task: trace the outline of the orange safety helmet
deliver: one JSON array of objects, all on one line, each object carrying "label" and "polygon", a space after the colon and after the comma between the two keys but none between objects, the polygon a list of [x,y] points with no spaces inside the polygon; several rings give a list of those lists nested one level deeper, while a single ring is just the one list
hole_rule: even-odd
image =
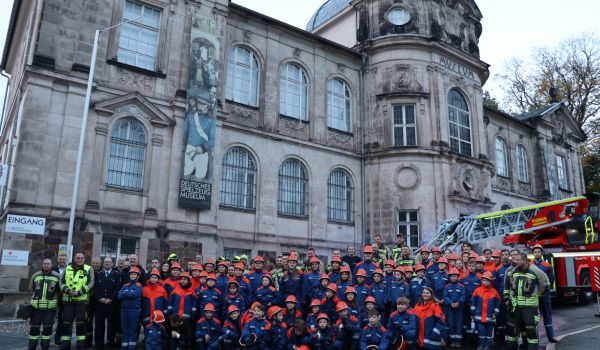
[{"label": "orange safety helmet", "polygon": [[336,262],[341,264],[342,262],[341,258],[339,256],[335,256],[333,257],[332,258],[331,263],[332,263]]},{"label": "orange safety helmet", "polygon": [[448,260],[444,257],[440,257],[437,261],[438,265],[439,263],[443,263],[448,264]]},{"label": "orange safety helmet", "polygon": [[367,274],[365,270],[363,269],[359,269],[356,273],[356,277],[361,276],[366,278],[367,276]]},{"label": "orange safety helmet", "polygon": [[268,318],[271,319],[278,313],[282,311],[282,308],[278,306],[271,306],[268,310]]},{"label": "orange safety helmet", "polygon": [[487,271],[485,272],[484,272],[481,278],[483,279],[487,279],[493,282],[494,278],[491,272]]},{"label": "orange safety helmet", "polygon": [[327,274],[323,273],[321,273],[320,276],[319,280],[321,280],[325,279],[330,280],[330,278]]},{"label": "orange safety helmet", "polygon": [[372,302],[370,303],[376,304],[376,301],[374,297],[373,296],[370,296],[366,297],[366,298],[364,302],[366,304],[368,302]]},{"label": "orange safety helmet", "polygon": [[434,246],[431,251],[433,253],[435,252],[442,253],[442,251],[440,247],[438,246]]},{"label": "orange safety helmet", "polygon": [[159,277],[159,278],[161,277],[160,272],[157,268],[153,268],[149,274],[149,276],[150,276],[154,275]]},{"label": "orange safety helmet", "polygon": [[203,270],[202,266],[198,263],[194,263],[191,268],[191,272],[192,271],[196,270],[201,271]]},{"label": "orange safety helmet", "polygon": [[236,311],[240,311],[239,307],[237,305],[233,304],[232,304],[228,307],[227,312],[227,314],[229,314]]},{"label": "orange safety helmet", "polygon": [[417,272],[421,270],[426,270],[425,266],[421,264],[417,264],[415,267],[414,271]]},{"label": "orange safety helmet", "polygon": [[292,303],[296,303],[298,302],[297,298],[293,295],[288,295],[285,300],[285,303],[292,302]]},{"label": "orange safety helmet", "polygon": [[453,275],[459,275],[460,277],[460,271],[459,273],[458,269],[454,268],[450,268],[448,272],[448,276]]},{"label": "orange safety helmet", "polygon": [[203,311],[210,311],[215,312],[216,310],[215,306],[211,303],[207,303],[204,307]]},{"label": "orange safety helmet", "polygon": [[347,286],[345,290],[345,294],[352,293],[356,294],[356,291],[354,287],[352,286]]},{"label": "orange safety helmet", "polygon": [[264,262],[264,258],[261,256],[260,255],[256,256],[253,260],[253,262]]},{"label": "orange safety helmet", "polygon": [[405,273],[409,272],[413,273],[414,271],[412,266],[406,266],[404,267],[404,271]]},{"label": "orange safety helmet", "polygon": [[187,272],[182,272],[180,276],[180,278],[186,278],[191,280],[191,277],[189,273]]},{"label": "orange safety helmet", "polygon": [[180,269],[181,271],[181,266],[179,262],[178,262],[175,261],[171,263],[171,265],[170,269]]},{"label": "orange safety helmet", "polygon": [[321,319],[326,319],[329,323],[329,316],[328,318],[327,314],[323,313],[319,313],[317,316],[316,320],[319,321]]},{"label": "orange safety helmet", "polygon": [[492,257],[499,257],[497,258],[501,257],[502,254],[501,251],[502,250],[496,249],[494,251],[493,249]]},{"label": "orange safety helmet", "polygon": [[309,264],[311,264],[315,263],[320,264],[320,262],[319,258],[318,258],[315,256],[311,257],[309,260]]},{"label": "orange safety helmet", "polygon": [[331,283],[327,285],[326,289],[330,290],[334,292],[334,294],[337,294],[338,290],[338,288],[336,284],[335,283]]},{"label": "orange safety helmet", "polygon": [[395,268],[396,266],[396,264],[394,260],[390,259],[389,259],[385,262],[384,266],[387,265],[389,265]]},{"label": "orange safety helmet", "polygon": [[345,272],[350,273],[351,273],[350,267],[345,265],[341,267],[340,270],[340,274]]},{"label": "orange safety helmet", "polygon": [[337,303],[336,306],[335,310],[339,313],[341,311],[345,309],[349,309],[348,305],[345,302],[341,301]]},{"label": "orange safety helmet", "polygon": [[374,253],[373,247],[370,245],[366,245],[363,250],[363,253],[372,253],[370,254]]},{"label": "orange safety helmet", "polygon": [[207,277],[207,280],[211,280],[210,279],[217,281],[216,275],[213,273],[209,273]]},{"label": "orange safety helmet", "polygon": [[397,271],[402,273],[405,274],[405,268],[402,266],[399,266],[395,267],[394,271]]},{"label": "orange safety helmet", "polygon": [[297,263],[298,259],[298,255],[294,253],[293,253],[289,255],[288,260],[289,261],[296,261]]},{"label": "orange safety helmet", "polygon": [[243,263],[239,262],[237,263],[235,263],[234,266],[235,269],[245,270],[245,265]]},{"label": "orange safety helmet", "polygon": [[536,249],[541,249],[542,253],[544,252],[544,249],[542,245],[538,244],[537,244],[532,247],[532,251],[534,251]]},{"label": "orange safety helmet", "polygon": [[383,275],[384,275],[382,270],[378,268],[374,270],[373,275],[378,274],[383,277]]},{"label": "orange safety helmet", "polygon": [[203,270],[203,271],[200,272],[199,278],[203,278],[201,277],[207,278],[208,276],[208,272],[207,272]]},{"label": "orange safety helmet", "polygon": [[321,303],[319,299],[312,299],[311,303],[310,303],[309,307],[317,306],[321,306]]}]

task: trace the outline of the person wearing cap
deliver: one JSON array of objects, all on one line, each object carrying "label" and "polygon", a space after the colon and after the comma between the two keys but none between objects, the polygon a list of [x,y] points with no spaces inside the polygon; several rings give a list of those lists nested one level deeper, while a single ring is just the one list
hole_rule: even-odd
[{"label": "person wearing cap", "polygon": [[396,298],[395,303],[396,309],[391,313],[387,324],[387,328],[391,333],[391,339],[390,343],[394,344],[398,341],[400,337],[403,337],[405,343],[408,349],[412,349],[416,342],[417,320],[412,309],[409,308],[409,299],[404,296]]},{"label": "person wearing cap", "polygon": [[265,327],[266,328],[268,321],[264,319],[265,313],[265,307],[259,303],[253,305],[251,311],[253,318],[246,322],[243,328],[242,334],[239,342],[248,350],[263,350],[267,349],[266,345],[268,338]]},{"label": "person wearing cap", "polygon": [[166,291],[160,283],[160,273],[158,269],[152,269],[149,275],[148,282],[143,288],[142,292],[141,315],[142,323],[145,325],[150,323],[155,310],[160,310],[163,314],[167,313],[168,305],[168,296]]},{"label": "person wearing cap", "polygon": [[415,268],[416,276],[411,279],[410,285],[410,289],[409,294],[411,302],[411,307],[415,306],[419,300],[422,294],[423,289],[426,287],[430,288],[430,282],[425,278],[425,274],[426,268],[422,264],[418,264]]},{"label": "person wearing cap", "polygon": [[414,270],[412,266],[404,266],[404,278],[406,283],[410,285],[410,283],[412,279],[414,276]]},{"label": "person wearing cap", "polygon": [[444,344],[446,325],[445,317],[440,306],[433,295],[433,290],[429,287],[424,287],[420,299],[413,309],[415,315],[418,319],[418,346],[421,348],[436,350],[441,349]]},{"label": "person wearing cap", "polygon": [[376,301],[374,297],[372,296],[368,296],[365,300],[364,305],[364,309],[358,318],[359,318],[361,326],[361,327],[365,327],[369,322],[369,312],[376,310],[379,311],[377,307]]},{"label": "person wearing cap", "polygon": [[349,306],[345,302],[341,301],[336,304],[335,310],[338,316],[335,326],[338,330],[339,338],[338,338],[341,343],[343,349],[354,349],[358,348],[360,337],[360,324],[358,318],[350,314]]},{"label": "person wearing cap", "polygon": [[251,287],[250,280],[243,275],[245,270],[243,263],[239,262],[234,264],[234,279],[237,281],[239,289],[239,294],[243,297],[245,304],[245,308],[247,308],[252,304],[253,293]]},{"label": "person wearing cap", "polygon": [[179,286],[179,278],[181,274],[181,266],[178,261],[173,261],[171,264],[171,277],[170,277],[164,281],[163,285],[168,294],[170,295],[173,291],[175,289]]},{"label": "person wearing cap", "polygon": [[447,270],[448,263],[446,257],[440,257],[437,262],[438,271],[432,275],[430,280],[432,288],[433,288],[435,297],[439,300],[443,301],[444,295],[444,289],[449,280]]},{"label": "person wearing cap", "polygon": [[342,261],[349,266],[350,270],[354,271],[355,266],[363,260],[360,257],[356,255],[356,249],[354,245],[348,245],[347,249],[346,250],[347,254],[342,257]]},{"label": "person wearing cap", "polygon": [[[433,275],[439,271],[438,261],[441,257],[442,255],[442,251],[440,247],[438,246],[434,246],[431,251],[432,258],[429,259],[429,264],[423,264],[426,268],[427,269],[426,274],[426,276],[432,283],[433,279]],[[447,259],[446,262],[447,264]]]},{"label": "person wearing cap", "polygon": [[270,307],[267,311],[268,316],[269,324],[266,325],[265,329],[267,333],[267,341],[268,349],[277,350],[283,350],[286,348],[287,338],[286,336],[287,332],[287,326],[283,319],[284,318],[281,307],[275,305]]},{"label": "person wearing cap", "polygon": [[[168,306],[168,313],[169,317],[174,314],[178,315],[183,323],[183,329],[192,329],[193,322],[196,318],[198,302],[198,296],[191,287],[191,277],[188,272],[183,272],[179,279],[179,286],[173,290],[173,292],[169,295]],[[189,335],[191,338],[192,334]]]},{"label": "person wearing cap", "polygon": [[206,286],[200,289],[196,289],[195,292],[199,299],[198,309],[200,313],[200,316],[202,316],[204,308],[210,302],[216,309],[216,314],[220,316],[220,304],[222,297],[222,292],[216,287],[217,279],[214,273],[209,273],[206,282]]},{"label": "person wearing cap", "polygon": [[252,299],[254,299],[254,296],[257,290],[262,284],[262,275],[269,273],[264,268],[264,261],[263,257],[259,255],[254,258],[253,263],[253,268],[249,273],[248,271],[247,277],[250,282],[251,289],[252,295]]},{"label": "person wearing cap", "polygon": [[216,268],[216,264],[214,260],[209,258],[206,261],[203,265],[203,270],[210,274],[211,273],[215,273]]},{"label": "person wearing cap", "polygon": [[361,332],[360,345],[360,350],[366,349],[370,346],[376,346],[380,349],[387,349],[390,341],[391,336],[391,332],[383,326],[381,324],[381,318],[379,310],[371,310],[368,314],[368,324],[363,328]]},{"label": "person wearing cap", "polygon": [[216,287],[223,293],[227,292],[226,291],[229,280],[228,271],[229,262],[226,260],[222,260],[217,262],[217,268],[216,279],[217,277]]},{"label": "person wearing cap", "polygon": [[383,283],[387,286],[396,281],[396,277],[394,275],[394,270],[396,266],[395,260],[389,259],[384,262],[384,272]]},{"label": "person wearing cap", "polygon": [[345,294],[343,300],[348,306],[349,308],[349,314],[356,317],[358,319],[363,311],[364,305],[365,304],[361,305],[358,304],[357,295],[356,291],[353,286],[350,286],[346,288]]},{"label": "person wearing cap", "polygon": [[317,316],[321,313],[320,309],[321,305],[321,301],[318,299],[313,299],[309,305],[309,307],[310,313],[307,315],[306,320],[306,325],[312,333],[316,330],[317,322]]},{"label": "person wearing cap", "polygon": [[198,263],[194,262],[190,268],[190,272],[192,280],[191,281],[192,287],[194,290],[201,286],[200,278],[200,275],[203,270],[202,266]]},{"label": "person wearing cap", "polygon": [[220,338],[222,330],[221,322],[216,318],[214,316],[216,312],[216,307],[211,303],[207,303],[203,309],[203,317],[199,318],[196,324],[195,336],[197,349],[202,350],[216,350],[220,348]]},{"label": "person wearing cap", "polygon": [[298,259],[298,255],[292,251],[288,258],[286,271],[283,274],[279,281],[279,289],[281,294],[283,298],[287,298],[288,296],[292,295],[299,299],[303,301],[305,299],[303,286],[304,284],[304,274],[301,269],[297,268]]},{"label": "person wearing cap", "polygon": [[165,339],[166,333],[167,332],[164,326],[165,318],[164,313],[160,310],[154,310],[150,317],[150,321],[144,327],[144,343],[146,350],[162,350]]},{"label": "person wearing cap", "polygon": [[327,350],[332,349],[334,350],[341,349],[341,342],[337,339],[338,335],[337,329],[330,328],[330,320],[327,314],[321,312],[317,317],[317,328],[315,332],[311,335],[311,342],[315,350]]},{"label": "person wearing cap", "polygon": [[476,268],[475,264],[474,259],[469,259],[467,266],[467,275],[463,277],[460,281],[461,284],[464,285],[466,294],[466,299],[463,311],[463,325],[465,330],[464,333],[467,339],[463,339],[469,343],[473,343],[477,340],[475,338],[476,328],[470,317],[470,304],[471,298],[474,292],[481,284],[480,275],[476,272]]},{"label": "person wearing cap", "polygon": [[170,253],[167,258],[167,263],[172,264],[172,262],[176,261],[179,262],[179,259],[176,253]]},{"label": "person wearing cap", "polygon": [[340,268],[340,278],[336,284],[338,288],[338,298],[343,299],[345,295],[345,290],[348,286],[352,286],[353,282],[351,276],[351,271],[349,266],[345,265]]},{"label": "person wearing cap", "polygon": [[485,258],[482,256],[478,256],[475,258],[476,272],[480,278],[486,270],[485,269]]},{"label": "person wearing cap", "polygon": [[499,249],[494,249],[492,254],[492,258],[494,262],[494,268],[492,272],[491,270],[492,274],[501,263],[501,250]]},{"label": "person wearing cap", "polygon": [[[494,287],[501,297],[504,295],[504,281],[506,273],[511,266],[510,259],[510,252],[507,248],[500,251],[501,258],[500,259],[500,265],[497,267],[495,272]],[[505,341],[506,331],[506,324],[507,320],[508,310],[507,306],[503,303],[501,303],[499,308],[500,312],[498,316],[496,324],[495,336],[497,342],[502,343]]]},{"label": "person wearing cap", "polygon": [[464,286],[459,283],[460,272],[455,268],[451,268],[448,273],[449,279],[449,283],[445,286],[443,299],[444,301],[443,312],[446,317],[449,330],[449,335],[450,347],[461,347],[464,317],[464,310],[466,299],[466,290]]},{"label": "person wearing cap", "polygon": [[407,267],[407,266],[411,266],[411,267],[415,265],[415,260],[413,256],[413,253],[411,249],[408,245],[404,244],[401,249],[401,254],[399,258],[395,259],[396,263],[400,266]]},{"label": "person wearing cap", "polygon": [[121,349],[124,350],[126,349],[133,350],[137,348],[138,335],[138,328],[140,319],[141,307],[141,301],[143,286],[137,281],[140,277],[141,273],[138,267],[134,266],[129,269],[129,281],[123,285],[118,293],[118,298],[120,302],[120,315],[122,335],[122,340]]},{"label": "person wearing cap", "polygon": [[353,271],[353,275],[355,276],[355,284],[356,282],[356,275],[358,271],[362,269],[366,274],[366,284],[370,285],[373,282],[372,277],[373,273],[379,266],[372,261],[374,251],[372,245],[365,245],[363,252],[363,261],[357,264],[356,265]]},{"label": "person wearing cap", "polygon": [[105,330],[106,332],[106,344],[110,347],[115,347],[116,331],[116,321],[118,309],[117,306],[117,294],[121,287],[121,276],[113,267],[113,263],[112,258],[106,257],[103,262],[103,268],[95,275],[94,300],[95,300],[94,337],[95,345],[97,349],[103,349],[105,342]]},{"label": "person wearing cap", "polygon": [[[315,297],[315,291],[317,291],[321,282],[321,274],[320,267],[321,263],[317,256],[313,256],[308,260],[309,266],[309,271],[305,272],[304,279],[303,293],[305,297],[304,301],[305,305],[309,303],[311,298]],[[326,276],[325,274],[322,275]]]},{"label": "person wearing cap", "polygon": [[337,314],[335,311],[336,304],[341,301],[336,295],[338,291],[336,284],[330,283],[326,288],[325,296],[321,300],[320,311],[328,315],[331,322],[337,321]]},{"label": "person wearing cap", "polygon": [[364,269],[358,269],[355,276],[356,284],[352,287],[355,289],[357,302],[361,309],[364,305],[365,301],[367,297],[371,296],[371,291],[370,287],[366,282],[367,274]]},{"label": "person wearing cap", "polygon": [[471,299],[471,315],[477,324],[479,339],[479,349],[486,350],[491,350],[493,339],[493,331],[495,323],[500,311],[498,306],[501,302],[500,296],[496,290],[492,287],[493,277],[492,272],[486,271],[482,276],[482,285],[476,289]]},{"label": "person wearing cap", "polygon": [[394,269],[394,273],[395,281],[388,283],[387,288],[388,306],[388,310],[395,310],[395,303],[398,298],[402,296],[409,297],[410,285],[406,281],[404,277],[404,268],[401,266],[399,266]]},{"label": "person wearing cap", "polygon": [[333,256],[332,259],[331,264],[328,268],[329,273],[328,274],[331,283],[337,283],[340,279],[340,273],[343,263],[340,257],[341,256]]},{"label": "person wearing cap", "polygon": [[376,269],[373,274],[373,282],[370,287],[371,289],[371,294],[375,299],[377,308],[381,311],[382,315],[382,322],[386,323],[388,314],[386,313],[388,300],[388,294],[386,285],[383,282],[383,271],[380,269]]},{"label": "person wearing cap", "polygon": [[279,292],[273,287],[273,283],[271,275],[267,273],[262,276],[262,286],[257,289],[254,300],[260,302],[266,308],[279,304],[281,300]]},{"label": "person wearing cap", "polygon": [[231,305],[235,305],[242,313],[245,309],[246,302],[243,297],[240,293],[239,285],[235,278],[231,278],[228,283],[225,293],[222,294],[222,300],[220,301],[221,317],[220,319],[226,319],[228,315],[228,311]]},{"label": "person wearing cap", "polygon": [[289,325],[294,323],[298,319],[302,319],[302,313],[299,308],[299,303],[297,298],[293,295],[288,295],[284,301],[284,310],[282,311],[284,316],[284,321]]},{"label": "person wearing cap", "polygon": [[223,345],[223,350],[234,350],[239,348],[239,339],[241,335],[241,324],[240,320],[241,310],[235,305],[230,305],[227,309],[227,317],[224,322],[223,325],[221,340]]},{"label": "person wearing cap", "polygon": [[319,284],[317,288],[312,290],[310,296],[311,300],[313,299],[317,299],[321,300],[325,295],[326,291],[326,287],[330,284],[329,276],[322,272],[319,280]]},{"label": "person wearing cap", "polygon": [[539,301],[540,312],[542,316],[547,337],[549,342],[556,343],[557,341],[554,337],[554,332],[552,318],[552,310],[550,290],[553,288],[555,281],[555,277],[552,266],[543,258],[544,250],[541,245],[537,244],[531,249],[534,256],[532,263],[534,265],[546,275],[546,283],[548,287],[544,293],[540,294]]}]

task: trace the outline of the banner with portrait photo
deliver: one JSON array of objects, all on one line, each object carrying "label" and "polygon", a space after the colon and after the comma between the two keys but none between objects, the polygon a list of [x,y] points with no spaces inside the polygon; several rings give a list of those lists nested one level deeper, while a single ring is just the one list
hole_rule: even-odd
[{"label": "banner with portrait photo", "polygon": [[179,206],[187,208],[210,209],[212,196],[217,103],[219,80],[220,40],[221,26],[219,22],[199,15],[193,15],[190,42],[188,80],[184,129],[184,142],[179,193]]}]

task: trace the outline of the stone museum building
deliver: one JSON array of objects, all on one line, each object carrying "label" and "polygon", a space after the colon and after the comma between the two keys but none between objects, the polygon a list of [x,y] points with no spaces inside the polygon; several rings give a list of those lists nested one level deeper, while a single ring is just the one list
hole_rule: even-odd
[{"label": "stone museum building", "polygon": [[[390,245],[398,232],[405,233],[412,248],[432,238],[439,223],[448,218],[516,207],[583,193],[584,185],[578,146],[586,137],[560,101],[526,115],[514,116],[483,106],[482,88],[489,76],[488,65],[480,59],[481,12],[474,0],[325,0],[303,30],[225,0],[15,0],[0,69],[11,77],[1,123],[0,154],[6,178],[0,193],[2,250],[29,251],[26,266],[0,266],[1,313],[15,312],[8,305],[25,290],[27,277],[38,268],[42,257],[54,258],[66,240],[86,90],[96,29],[101,29],[84,145],[73,239],[74,248],[91,256],[114,257],[137,252],[143,264],[172,252],[188,258],[201,251],[205,256],[274,255],[296,248],[303,252],[312,245],[319,256],[330,256],[330,249],[368,242],[378,233]],[[46,219],[42,234],[9,232],[5,224],[9,214]],[[203,134],[200,115],[213,122],[214,133]],[[197,132],[198,143],[190,147],[190,132]],[[214,107],[204,114],[200,106]]]}]

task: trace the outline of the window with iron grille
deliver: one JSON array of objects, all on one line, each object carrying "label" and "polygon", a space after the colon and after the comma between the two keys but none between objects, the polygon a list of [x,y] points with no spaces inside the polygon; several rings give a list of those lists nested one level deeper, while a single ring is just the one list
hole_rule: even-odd
[{"label": "window with iron grille", "polygon": [[256,200],[256,167],[254,159],[248,151],[240,147],[233,147],[223,157],[221,174],[220,197],[220,206],[251,210],[255,210]]},{"label": "window with iron grille", "polygon": [[251,256],[251,250],[246,249],[230,248],[224,248],[224,255],[223,255],[227,260],[232,261],[234,257],[238,256],[245,255],[249,257],[250,260]]},{"label": "window with iron grille", "polygon": [[113,259],[113,262],[116,262],[117,258],[122,257],[126,258],[131,254],[138,254],[139,242],[136,238],[124,238],[120,237],[108,236],[104,235],[102,239],[101,256],[103,258],[109,257]]},{"label": "window with iron grille", "polygon": [[400,147],[409,146],[416,146],[417,142],[416,137],[416,130],[415,105],[393,105],[393,138],[394,146]]},{"label": "window with iron grille", "polygon": [[282,164],[279,170],[278,181],[279,186],[278,197],[278,213],[281,214],[302,217],[308,217],[308,180],[306,171],[303,165],[296,159],[287,159]]},{"label": "window with iron grille", "polygon": [[529,182],[528,156],[527,152],[524,146],[522,145],[518,145],[517,148],[518,175],[518,180],[525,183]]},{"label": "window with iron grille", "polygon": [[507,177],[509,176],[508,165],[508,153],[507,146],[504,140],[500,137],[496,137],[495,142],[496,166],[497,173],[501,176]]},{"label": "window with iron grille", "polygon": [[308,120],[308,81],[307,76],[303,69],[296,64],[288,63],[282,68],[280,78],[280,113],[283,115],[302,120]]},{"label": "window with iron grille", "polygon": [[259,73],[259,68],[258,61],[253,52],[246,48],[238,46],[230,49],[227,64],[226,99],[254,107],[258,107]]},{"label": "window with iron grille", "polygon": [[466,99],[463,96],[457,89],[451,89],[448,96],[449,104],[449,130],[451,151],[471,157],[472,151],[470,128],[470,120],[468,107]]},{"label": "window with iron grille", "polygon": [[108,163],[108,169],[106,186],[142,191],[146,142],[146,134],[141,123],[132,118],[123,118],[116,123],[112,129],[110,140]]},{"label": "window with iron grille", "polygon": [[328,178],[328,220],[336,222],[349,223],[354,223],[354,189],[352,180],[349,174],[344,169],[335,169],[330,174]]},{"label": "window with iron grille", "polygon": [[418,214],[418,210],[398,210],[398,232],[405,235],[407,244],[412,248],[418,248],[420,243],[419,225]]},{"label": "window with iron grille", "polygon": [[126,0],[123,13],[123,20],[128,20],[121,26],[117,59],[119,61],[134,66],[150,70],[156,70],[158,43],[161,18],[161,11],[152,7],[132,1]]},{"label": "window with iron grille", "polygon": [[329,127],[343,131],[350,132],[351,130],[351,101],[350,92],[345,82],[339,79],[334,78],[329,81],[327,91],[327,102],[328,124]]},{"label": "window with iron grille", "polygon": [[556,155],[556,164],[558,176],[559,187],[562,189],[569,189],[568,181],[566,157],[565,157],[561,155]]}]

